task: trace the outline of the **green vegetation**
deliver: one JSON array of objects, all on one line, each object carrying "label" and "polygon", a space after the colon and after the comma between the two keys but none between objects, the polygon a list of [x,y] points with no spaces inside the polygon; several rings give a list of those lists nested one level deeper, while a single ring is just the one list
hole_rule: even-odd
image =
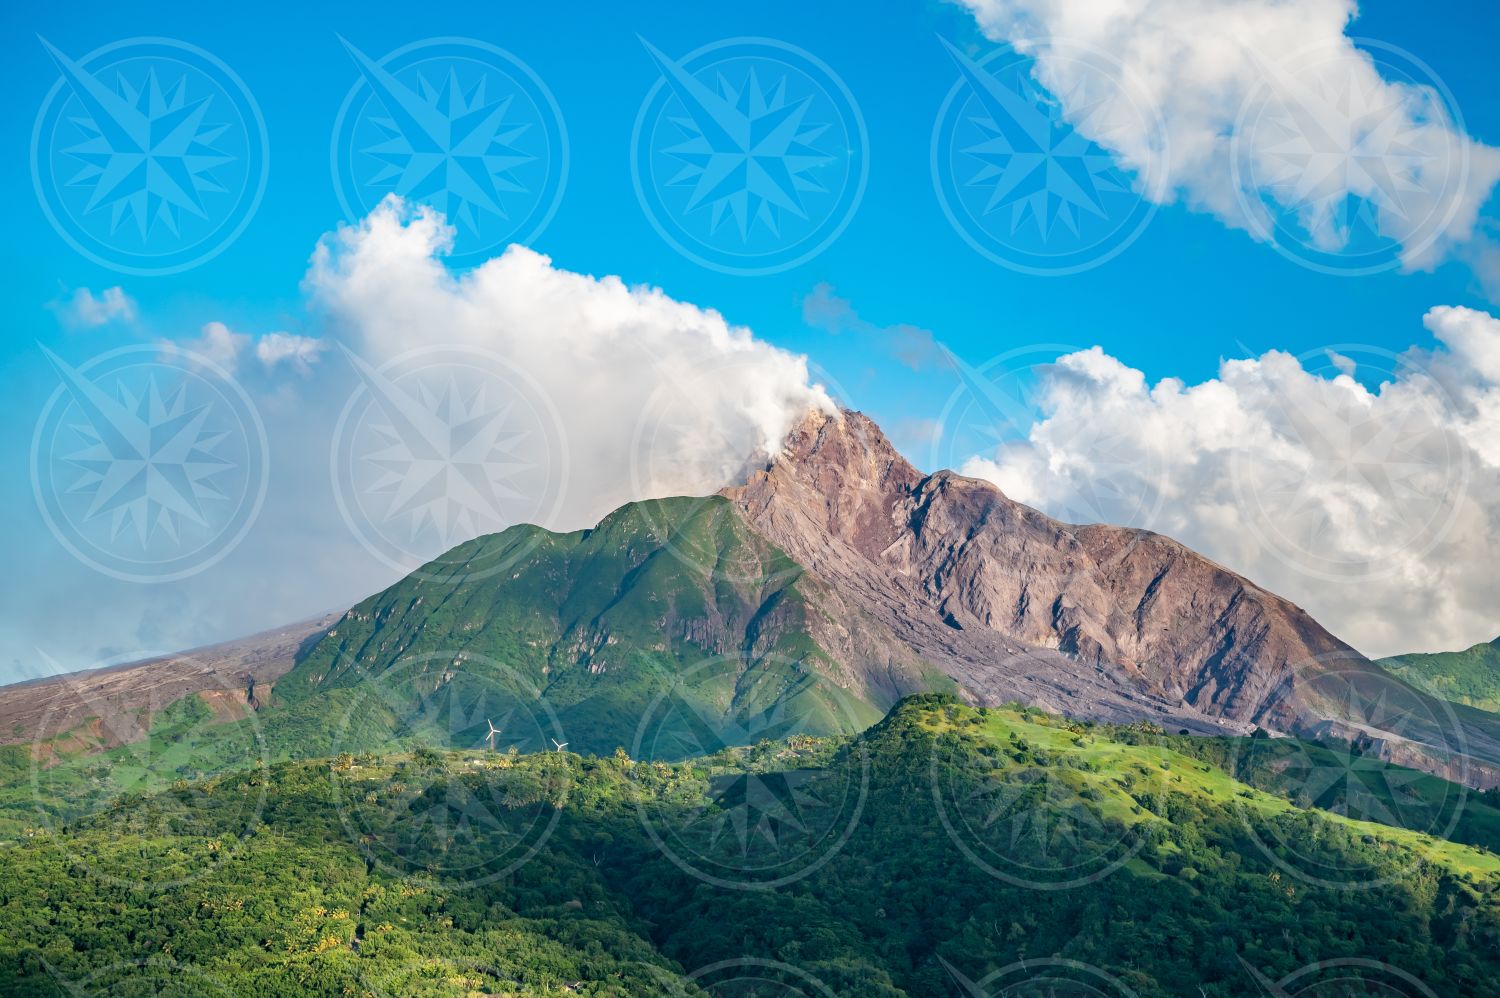
[{"label": "green vegetation", "polygon": [[153,715],[146,739],[107,749],[91,723],[36,745],[0,745],[0,841],[15,839],[95,811],[124,795],[151,792],[211,775],[269,762],[266,740],[256,718],[225,724],[200,697],[188,696]]},{"label": "green vegetation", "polygon": [[1307,808],[1314,808],[1390,826],[1403,827],[1453,842],[1485,846],[1500,845],[1500,797],[1493,792],[1479,793],[1421,771],[1387,763],[1340,742],[1319,743],[1300,739],[1208,738],[1173,737],[1154,739],[1232,776],[1237,780]]},{"label": "green vegetation", "polygon": [[1379,664],[1405,681],[1438,697],[1491,712],[1500,712],[1500,638],[1493,642],[1478,644],[1463,651],[1404,655],[1380,660]]},{"label": "green vegetation", "polygon": [[[657,733],[661,744],[677,743],[679,755],[697,755],[752,738],[780,738],[797,731],[818,734],[854,733],[877,721],[903,693],[952,688],[951,681],[865,633],[878,625],[852,617],[831,628],[823,612],[827,587],[749,529],[726,500],[677,498],[629,504],[592,529],[563,535],[524,525],[464,544],[387,590],[355,606],[274,688],[279,702],[294,707],[336,689],[365,688],[374,676],[397,714],[426,699],[441,685],[464,701],[463,730],[446,733],[475,745],[485,732],[484,718],[542,698],[547,716],[539,725],[559,728],[575,749],[600,753],[631,747],[641,734],[637,724],[661,697],[673,697],[687,720],[677,733]],[[818,637],[826,629],[885,645],[880,668],[848,669]],[[546,741],[520,745],[523,751],[545,747]],[[790,730],[777,718],[797,718]]]},{"label": "green vegetation", "polygon": [[[1022,959],[1080,960],[1113,975],[1143,997],[1256,993],[1246,962],[1274,981],[1314,961],[1364,957],[1401,967],[1442,996],[1489,995],[1500,972],[1500,877],[1492,812],[1456,788],[1421,787],[1413,800],[1462,799],[1470,846],[1310,808],[1270,792],[1293,745],[1172,737],[1146,724],[1120,728],[1081,724],[1025,709],[975,710],[937,694],[910,697],[861,737],[795,735],[680,761],[478,750],[353,751],[175,784],[21,838],[0,850],[0,994],[64,996],[74,984],[122,994],[367,995],[684,995],[752,993],[691,977],[697,969],[750,956],[798,968],[841,996],[957,995],[954,973],[974,981]],[[1415,814],[1399,772],[1385,784]],[[1236,766],[1265,789],[1237,780],[1223,767]],[[1357,785],[1377,786],[1373,762]]]}]

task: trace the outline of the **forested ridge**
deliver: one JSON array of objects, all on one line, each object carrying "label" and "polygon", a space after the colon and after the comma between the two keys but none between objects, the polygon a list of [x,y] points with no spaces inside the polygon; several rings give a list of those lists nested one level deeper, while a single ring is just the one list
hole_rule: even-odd
[{"label": "forested ridge", "polygon": [[1348,819],[1271,792],[1291,745],[1179,738],[1144,724],[1118,728],[1076,723],[1027,709],[974,709],[939,694],[907,698],[864,736],[765,742],[679,763],[547,753],[408,750],[276,763],[116,801],[101,811],[24,833],[0,851],[0,992],[8,994],[461,995],[824,994],[890,996],[998,994],[1021,974],[1085,975],[1092,986],[1140,996],[1241,995],[1328,961],[1370,960],[1441,995],[1491,995],[1500,976],[1500,861],[1491,853],[1494,812],[1481,798],[1437,781],[1392,802],[1393,814],[1435,820],[1472,845]]}]

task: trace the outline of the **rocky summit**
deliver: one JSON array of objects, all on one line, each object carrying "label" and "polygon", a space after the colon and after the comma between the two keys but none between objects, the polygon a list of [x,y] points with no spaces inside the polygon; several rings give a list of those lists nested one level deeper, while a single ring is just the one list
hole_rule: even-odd
[{"label": "rocky summit", "polygon": [[1500,743],[1492,716],[1436,700],[1386,673],[1293,604],[1167,537],[1145,530],[1063,523],[1007,497],[994,484],[945,471],[923,474],[900,455],[873,421],[858,412],[810,413],[786,440],[783,449],[740,485],[722,492],[758,532],[886,626],[924,660],[940,666],[978,703],[1017,700],[1075,716],[1111,720],[1144,716],[1196,730],[1262,728],[1355,740],[1389,758],[1488,786],[1500,779]]}]

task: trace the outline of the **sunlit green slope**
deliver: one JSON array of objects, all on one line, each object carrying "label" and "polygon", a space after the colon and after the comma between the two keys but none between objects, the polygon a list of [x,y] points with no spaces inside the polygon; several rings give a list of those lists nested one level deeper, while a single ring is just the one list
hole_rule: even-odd
[{"label": "sunlit green slope", "polygon": [[[6,845],[0,870],[0,994],[62,995],[83,981],[121,993],[299,995],[741,995],[779,983],[813,994],[893,996],[1001,992],[1020,961],[1069,960],[1145,996],[1242,995],[1315,965],[1355,958],[1402,970],[1439,995],[1489,995],[1500,972],[1500,864],[1483,837],[1489,816],[1474,796],[1429,786],[1401,811],[1408,821],[1473,810],[1472,847],[1356,818],[1375,769],[1320,796],[1348,816],[1307,808],[1234,779],[1208,756],[1248,747],[1168,736],[1152,728],[1084,726],[1028,710],[977,710],[934,695],[909,698],[866,734],[853,739],[796,737],[676,763],[482,750],[342,755],[184,785]],[[1387,776],[1388,794],[1404,785],[1398,771]]]}]

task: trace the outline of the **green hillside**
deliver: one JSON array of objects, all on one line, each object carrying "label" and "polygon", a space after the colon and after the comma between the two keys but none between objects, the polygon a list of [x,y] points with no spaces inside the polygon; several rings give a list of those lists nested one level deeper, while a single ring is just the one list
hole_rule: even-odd
[{"label": "green hillside", "polygon": [[1316,962],[1360,957],[1403,969],[1443,996],[1490,995],[1500,969],[1500,864],[1492,839],[1471,847],[1315,810],[1239,782],[1202,756],[1233,745],[1165,735],[1152,727],[1109,728],[1068,722],[1033,710],[976,710],[931,694],[906,700],[865,736],[768,742],[680,762],[483,751],[351,754],[178,785],[6,846],[0,876],[0,994],[84,993],[198,995],[737,995],[787,993],[881,996],[1000,993],[997,974],[1023,960],[1074,960],[1146,997],[1255,994],[1254,972],[1274,981]]},{"label": "green hillside", "polygon": [[[746,527],[727,501],[683,498],[630,504],[590,530],[561,535],[526,525],[472,541],[353,608],[275,687],[278,703],[294,707],[339,688],[367,690],[375,679],[382,700],[353,726],[380,731],[412,719],[439,745],[480,745],[487,733],[486,718],[521,714],[511,743],[526,752],[547,746],[553,736],[579,750],[606,753],[620,746],[652,757],[701,755],[724,746],[797,733],[853,733],[876,721],[902,694],[951,687],[950,680],[900,651],[878,624],[844,608],[822,583]],[[861,652],[847,655],[823,639],[825,633]]]},{"label": "green hillside", "polygon": [[1379,664],[1409,683],[1438,697],[1491,712],[1500,712],[1500,638],[1492,642],[1478,644],[1465,650],[1455,652],[1407,654],[1380,660]]}]

